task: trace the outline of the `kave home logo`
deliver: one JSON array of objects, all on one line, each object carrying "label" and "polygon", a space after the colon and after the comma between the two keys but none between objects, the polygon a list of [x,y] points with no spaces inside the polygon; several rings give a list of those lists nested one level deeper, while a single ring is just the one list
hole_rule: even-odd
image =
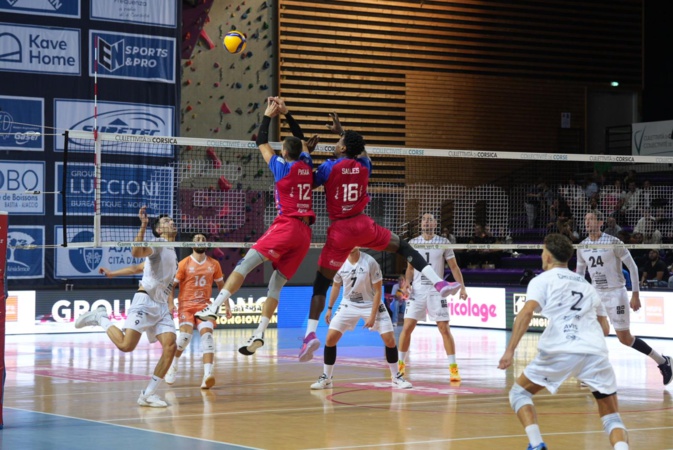
[{"label": "kave home logo", "polygon": [[67,75],[80,75],[81,70],[80,61],[80,31],[76,29],[29,26],[4,23],[0,23],[0,71],[31,72]]}]

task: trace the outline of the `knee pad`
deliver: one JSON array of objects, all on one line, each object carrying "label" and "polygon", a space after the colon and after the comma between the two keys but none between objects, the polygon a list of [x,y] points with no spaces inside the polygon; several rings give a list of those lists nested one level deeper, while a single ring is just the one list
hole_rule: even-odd
[{"label": "knee pad", "polygon": [[520,408],[527,405],[533,405],[532,397],[533,395],[522,387],[516,383],[512,387],[509,393],[509,398],[511,406],[516,414]]},{"label": "knee pad", "polygon": [[178,351],[183,352],[188,346],[193,336],[193,334],[191,333],[187,333],[180,331],[176,343]]},{"label": "knee pad", "polygon": [[233,271],[241,274],[244,278],[254,269],[265,261],[264,257],[254,249],[250,249],[246,254],[244,258],[239,261]]},{"label": "knee pad", "polygon": [[608,436],[610,435],[613,430],[620,428],[626,430],[626,428],[620,417],[619,413],[613,413],[600,417],[603,424],[603,427]]},{"label": "knee pad", "polygon": [[202,321],[204,322],[200,322],[197,326],[197,330],[200,332],[205,329],[210,330],[211,333],[213,330],[213,326],[212,322],[208,321]]},{"label": "knee pad", "polygon": [[279,299],[281,289],[285,285],[288,280],[277,270],[274,270],[270,278],[268,288],[267,297],[273,298],[277,300]]},{"label": "knee pad", "polygon": [[201,337],[201,349],[203,354],[212,353],[214,353],[214,341],[213,334],[210,332],[205,332]]}]

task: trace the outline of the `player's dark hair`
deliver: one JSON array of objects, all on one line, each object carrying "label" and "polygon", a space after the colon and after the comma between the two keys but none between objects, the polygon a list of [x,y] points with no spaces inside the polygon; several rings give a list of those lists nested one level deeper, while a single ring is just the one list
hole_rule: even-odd
[{"label": "player's dark hair", "polygon": [[571,240],[564,235],[557,233],[553,233],[546,236],[544,240],[544,245],[549,252],[553,256],[555,260],[561,263],[567,263],[573,255],[574,249]]},{"label": "player's dark hair", "polygon": [[364,138],[360,134],[356,132],[351,130],[347,130],[344,134],[343,139],[343,143],[346,148],[346,153],[348,157],[354,158],[361,154],[365,149],[366,144]]},{"label": "player's dark hair", "polygon": [[283,146],[286,150],[288,155],[293,161],[298,160],[302,151],[303,147],[301,139],[293,136],[287,136],[283,142]]},{"label": "player's dark hair", "polygon": [[151,226],[152,230],[152,234],[157,238],[161,237],[161,235],[157,230],[160,224],[161,219],[164,217],[168,217],[168,215],[166,214],[162,214],[155,218],[152,222]]}]

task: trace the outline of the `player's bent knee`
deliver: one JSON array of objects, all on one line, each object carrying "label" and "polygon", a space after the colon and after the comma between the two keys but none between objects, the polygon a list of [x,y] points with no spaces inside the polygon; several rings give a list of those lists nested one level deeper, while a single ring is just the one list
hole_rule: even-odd
[{"label": "player's bent knee", "polygon": [[188,346],[192,338],[192,333],[187,333],[180,331],[176,342],[177,348],[178,351],[183,352]]},{"label": "player's bent knee", "polygon": [[523,406],[529,405],[533,405],[532,397],[533,395],[518,384],[516,382],[512,387],[509,393],[509,398],[511,406],[516,414]]},{"label": "player's bent knee", "polygon": [[201,349],[203,354],[212,353],[214,353],[215,348],[213,334],[210,332],[205,332],[201,337]]},{"label": "player's bent knee", "polygon": [[601,417],[601,421],[602,421],[605,432],[609,435],[616,429],[621,429],[626,430],[626,428],[619,414],[620,413],[612,413]]},{"label": "player's bent knee", "polygon": [[280,299],[280,292],[282,288],[288,281],[282,274],[275,269],[271,276],[269,281],[267,297],[270,297],[276,299]]},{"label": "player's bent knee", "polygon": [[234,269],[234,272],[237,272],[245,278],[251,271],[264,262],[264,257],[255,250],[251,248],[246,254],[244,258],[239,261]]}]

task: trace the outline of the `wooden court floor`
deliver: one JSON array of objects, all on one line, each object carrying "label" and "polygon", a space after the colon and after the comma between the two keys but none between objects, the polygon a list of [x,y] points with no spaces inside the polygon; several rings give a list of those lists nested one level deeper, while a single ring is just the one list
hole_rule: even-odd
[{"label": "wooden court floor", "polygon": [[[415,385],[411,390],[392,390],[379,335],[360,329],[346,334],[339,344],[333,391],[311,391],[309,387],[322,372],[322,348],[316,360],[303,364],[295,360],[303,329],[269,330],[265,346],[250,358],[234,351],[250,335],[248,330],[216,331],[216,386],[208,392],[199,388],[202,372],[198,337],[183,356],[176,384],[159,389],[171,406],[164,409],[142,408],[135,403],[160,354],[158,346],[150,346],[144,338],[133,354],[123,354],[114,348],[103,333],[17,336],[7,336],[4,428],[0,433],[0,448],[9,450],[78,449],[258,449],[526,449],[528,439],[508,404],[508,388],[535,353],[538,334],[529,333],[521,344],[514,367],[504,373],[495,367],[505,347],[508,332],[454,328],[463,383],[450,383],[440,336],[434,327],[418,327],[413,337],[407,378]],[[673,449],[673,383],[665,390],[654,362],[608,337],[611,360],[617,373],[622,418],[629,429],[632,449]],[[569,380],[554,397],[544,392],[535,397],[543,437],[551,449],[610,449],[590,393]],[[673,355],[673,340],[645,340],[665,354]],[[320,328],[319,337],[324,338],[326,329]]]}]

